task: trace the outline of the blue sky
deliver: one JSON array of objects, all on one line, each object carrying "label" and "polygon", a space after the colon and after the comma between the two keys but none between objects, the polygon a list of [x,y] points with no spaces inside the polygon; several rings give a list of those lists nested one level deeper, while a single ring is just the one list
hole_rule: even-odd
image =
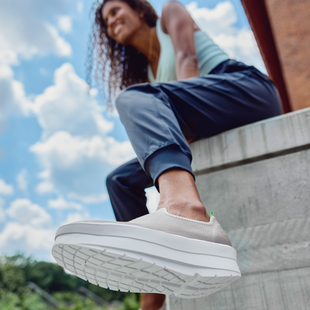
[{"label": "blue sky", "polygon": [[[84,0],[31,0],[23,2],[16,0],[0,0],[1,7],[0,18],[0,215],[0,255],[10,255],[20,251],[37,259],[51,260],[50,250],[56,229],[61,224],[83,219],[96,219],[115,220],[106,191],[105,182],[106,175],[119,165],[135,156],[123,127],[116,113],[108,113],[105,109],[105,103],[96,93],[95,88],[88,97],[84,68],[87,44],[92,22],[90,18],[91,2]],[[232,57],[257,66],[260,70],[265,71],[264,66],[251,31],[239,0],[223,1],[214,0],[193,2],[182,0],[181,3],[185,5],[201,28]],[[158,200],[158,194],[152,189],[147,191],[148,206],[152,212]],[[151,1],[159,15],[165,0]]]}]

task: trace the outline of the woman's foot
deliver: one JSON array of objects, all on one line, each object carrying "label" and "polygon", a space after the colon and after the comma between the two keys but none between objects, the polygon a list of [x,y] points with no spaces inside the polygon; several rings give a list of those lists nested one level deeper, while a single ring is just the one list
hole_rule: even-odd
[{"label": "woman's foot", "polygon": [[158,310],[162,308],[165,301],[165,295],[161,294],[149,293],[144,293],[142,294],[141,295],[141,310]]},{"label": "woman's foot", "polygon": [[193,176],[188,172],[184,170],[178,169],[172,169],[165,172],[159,176],[158,181],[160,192],[160,200],[158,210],[162,208],[166,208],[169,213],[172,214],[183,217],[200,221],[209,222],[210,218],[206,211],[204,206],[201,201]]},{"label": "woman's foot", "polygon": [[[185,298],[196,298],[211,294],[221,289],[240,278],[241,274],[236,259],[236,252],[231,246],[230,240],[221,226],[214,217],[209,218],[201,201],[192,174],[182,170],[173,170],[163,173],[159,178],[159,185],[161,196],[159,211],[143,216],[126,223],[102,221],[88,221],[78,222],[62,226],[57,231],[52,254],[59,264],[83,279],[88,280],[92,283],[115,290],[144,292],[141,302],[141,310],[159,310],[163,305],[164,297],[163,293]],[[210,285],[211,280],[214,285]]]}]

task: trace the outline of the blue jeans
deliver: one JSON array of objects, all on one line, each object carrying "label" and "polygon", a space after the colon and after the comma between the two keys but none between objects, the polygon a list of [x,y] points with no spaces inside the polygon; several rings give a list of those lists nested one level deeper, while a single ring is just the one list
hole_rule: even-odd
[{"label": "blue jeans", "polygon": [[128,136],[137,155],[137,159],[132,160],[113,171],[107,178],[107,187],[116,219],[120,221],[128,221],[134,218],[147,214],[146,201],[144,189],[153,185],[158,188],[158,178],[163,172],[173,168],[177,168],[185,170],[192,174],[191,163],[192,158],[187,139],[191,138],[196,140],[213,136],[231,129],[281,114],[282,112],[280,99],[276,88],[269,78],[255,68],[233,60],[227,60],[215,68],[208,75],[184,80],[165,83],[148,83],[131,86],[122,92],[116,100],[116,105],[120,118],[126,129]]}]

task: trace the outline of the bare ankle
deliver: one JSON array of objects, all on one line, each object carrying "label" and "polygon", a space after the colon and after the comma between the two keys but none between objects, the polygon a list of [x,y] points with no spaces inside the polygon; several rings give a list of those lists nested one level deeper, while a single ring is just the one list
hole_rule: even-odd
[{"label": "bare ankle", "polygon": [[199,202],[194,203],[190,202],[181,202],[173,201],[173,202],[169,204],[164,202],[160,203],[158,209],[165,208],[166,208],[169,213],[175,215],[191,219],[208,222],[210,219],[203,204]]},{"label": "bare ankle", "polygon": [[173,169],[163,173],[159,176],[158,180],[160,191],[160,201],[158,209],[162,208],[166,208],[169,213],[191,219],[208,222],[210,219],[201,201],[193,176],[188,172],[183,170]]}]

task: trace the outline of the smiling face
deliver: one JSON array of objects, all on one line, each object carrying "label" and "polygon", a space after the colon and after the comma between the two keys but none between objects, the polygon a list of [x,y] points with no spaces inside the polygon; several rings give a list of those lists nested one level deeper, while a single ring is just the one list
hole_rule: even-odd
[{"label": "smiling face", "polygon": [[122,1],[112,0],[105,3],[101,11],[103,19],[106,25],[107,29],[107,33],[109,37],[120,43],[124,45],[129,44],[136,33],[143,25],[143,21],[140,17],[139,13],[131,8],[128,4]]}]

